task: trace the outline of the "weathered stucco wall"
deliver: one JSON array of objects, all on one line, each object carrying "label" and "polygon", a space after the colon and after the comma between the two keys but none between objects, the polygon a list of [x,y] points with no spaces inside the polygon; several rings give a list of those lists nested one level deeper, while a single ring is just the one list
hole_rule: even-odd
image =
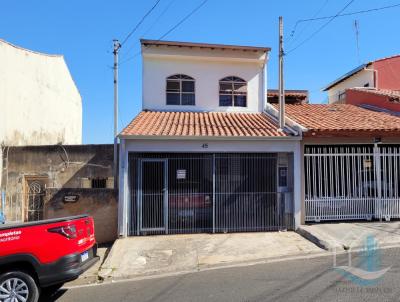
[{"label": "weathered stucco wall", "polygon": [[[118,221],[117,212],[118,205],[117,200],[118,193],[117,190],[109,189],[70,189],[64,188],[60,190],[50,189],[46,191],[44,218],[50,218],[63,217],[82,214],[87,214],[94,217],[96,241],[99,243],[111,242],[117,238],[117,225]],[[78,196],[77,202],[66,202],[64,197],[72,195]]]},{"label": "weathered stucco wall", "polygon": [[64,60],[63,56],[42,54],[14,46],[0,39],[0,143],[9,146],[34,145],[44,145],[61,143],[66,144],[80,144],[82,140],[82,106],[81,97]]},{"label": "weathered stucco wall", "polygon": [[[113,145],[70,145],[64,146],[52,145],[50,146],[31,146],[6,148],[3,166],[3,180],[1,188],[6,191],[6,209],[5,213],[7,221],[24,221],[29,220],[32,201],[34,198],[36,204],[41,204],[42,212],[41,219],[81,214],[88,214],[94,216],[98,242],[105,242],[114,240],[117,233],[117,191],[110,187],[113,183]],[[82,188],[83,184],[99,178],[108,179],[106,188]],[[34,196],[28,192],[30,184],[35,181],[41,184],[41,191]],[[64,198],[69,195],[75,195],[79,198],[74,202],[70,202]]]},{"label": "weathered stucco wall", "polygon": [[113,145],[68,145],[64,146],[56,145],[51,145],[47,146],[9,147],[8,158],[6,161],[7,169],[3,169],[3,183],[2,187],[5,188],[8,177],[8,191],[15,189],[25,176],[45,176],[48,180],[46,186],[52,188],[81,188],[81,178],[112,177],[113,155]]}]

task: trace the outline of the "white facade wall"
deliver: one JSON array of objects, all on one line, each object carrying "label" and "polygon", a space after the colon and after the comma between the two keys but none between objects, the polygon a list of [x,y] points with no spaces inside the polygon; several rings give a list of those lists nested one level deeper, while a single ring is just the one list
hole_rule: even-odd
[{"label": "white facade wall", "polygon": [[[264,91],[266,91],[264,69],[266,61],[266,54],[263,52],[223,50],[212,49],[172,48],[159,46],[157,47],[142,47],[143,57],[143,109],[170,111],[211,111],[240,112],[259,112],[263,110],[265,99]],[[175,74],[185,74],[195,79],[195,106],[178,106],[166,105],[166,78]],[[237,76],[247,81],[247,107],[219,107],[219,80],[228,76]]]},{"label": "white facade wall", "polygon": [[339,101],[339,98],[338,100],[340,94],[345,92],[345,90],[349,88],[360,87],[364,87],[367,83],[370,87],[374,87],[374,72],[371,70],[366,70],[364,69],[348,78],[342,82],[327,90],[328,95],[328,99],[330,104],[335,103]]},{"label": "white facade wall", "polygon": [[[301,157],[301,137],[296,138],[264,140],[256,139],[244,139],[240,140],[228,139],[223,140],[219,139],[183,139],[179,140],[165,139],[154,140],[138,139],[121,139],[120,153],[119,188],[119,225],[118,227],[120,236],[127,236],[128,232],[129,216],[130,210],[129,206],[130,202],[129,189],[129,166],[128,157],[130,152],[183,153],[222,153],[226,152],[251,153],[277,153],[282,152],[289,153],[293,153],[293,192],[294,208],[295,228],[297,229],[301,221],[301,207],[302,185],[301,166],[302,162]],[[203,145],[207,145],[206,150]]]},{"label": "white facade wall", "polygon": [[82,106],[81,97],[64,60],[63,56],[41,54],[17,47],[1,40],[0,42],[0,143],[10,146],[55,144],[59,143],[68,144],[82,144]]}]

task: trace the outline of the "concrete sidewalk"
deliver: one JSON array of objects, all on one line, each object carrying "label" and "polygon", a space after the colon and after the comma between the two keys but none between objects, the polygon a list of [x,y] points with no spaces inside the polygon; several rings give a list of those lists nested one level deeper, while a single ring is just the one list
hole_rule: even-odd
[{"label": "concrete sidewalk", "polygon": [[327,253],[295,232],[271,232],[267,233],[251,233],[217,234],[174,235],[162,236],[132,237],[116,240],[109,255],[100,269],[99,276],[105,280],[115,280],[191,272],[212,268],[260,262],[280,258],[313,255]]},{"label": "concrete sidewalk", "polygon": [[365,238],[370,235],[372,235],[380,247],[395,247],[400,246],[400,221],[393,221],[391,222],[354,222],[332,223],[324,223],[300,226],[297,232],[320,247],[326,250],[338,249],[345,250],[350,248],[360,248],[363,246]]}]

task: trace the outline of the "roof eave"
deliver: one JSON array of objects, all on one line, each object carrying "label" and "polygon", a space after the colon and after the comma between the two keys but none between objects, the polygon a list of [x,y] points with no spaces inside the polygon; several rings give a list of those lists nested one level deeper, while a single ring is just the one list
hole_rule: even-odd
[{"label": "roof eave", "polygon": [[230,49],[250,51],[255,51],[270,52],[272,48],[268,47],[249,46],[235,45],[220,44],[202,43],[188,42],[174,41],[160,40],[140,39],[141,46],[142,45],[152,45],[159,46],[163,45],[167,46],[186,47],[190,47],[211,48]]},{"label": "roof eave", "polygon": [[326,91],[340,83],[344,81],[355,74],[361,71],[365,68],[367,67],[372,63],[370,62],[366,63],[365,63],[355,68],[343,75],[338,78],[323,88],[322,87],[322,91]]},{"label": "roof eave", "polygon": [[227,140],[231,141],[233,140],[237,141],[239,140],[250,141],[255,140],[253,141],[286,140],[291,140],[296,141],[301,140],[301,136],[183,136],[149,135],[131,135],[121,134],[117,136],[121,139],[145,140],[222,140],[227,141]]}]

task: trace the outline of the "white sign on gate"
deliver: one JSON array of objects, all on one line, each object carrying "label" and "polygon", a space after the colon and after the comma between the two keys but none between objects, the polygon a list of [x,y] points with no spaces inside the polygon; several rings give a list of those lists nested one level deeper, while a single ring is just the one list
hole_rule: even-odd
[{"label": "white sign on gate", "polygon": [[186,179],[186,170],[180,169],[178,171],[177,169],[176,175],[177,179]]}]

